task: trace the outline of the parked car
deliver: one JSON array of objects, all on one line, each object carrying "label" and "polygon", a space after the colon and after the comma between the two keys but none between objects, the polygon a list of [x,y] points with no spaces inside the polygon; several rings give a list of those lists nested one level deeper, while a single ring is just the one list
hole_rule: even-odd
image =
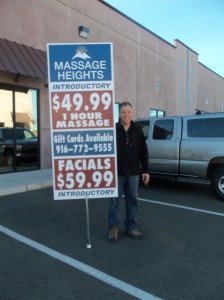
[{"label": "parked car", "polygon": [[[27,129],[18,127],[14,129],[15,128],[4,127],[0,127],[0,156],[1,160],[5,161],[8,166],[14,166],[14,158],[18,166],[20,163],[35,162],[37,161],[38,151],[38,140],[34,133]],[[16,155],[13,154],[15,149]]]},{"label": "parked car", "polygon": [[148,118],[135,120],[142,129],[148,146],[150,172],[153,177],[173,178],[177,179],[180,177],[202,179],[210,180],[213,190],[220,199],[224,200],[224,113],[207,113],[188,116],[176,116],[157,118]]}]

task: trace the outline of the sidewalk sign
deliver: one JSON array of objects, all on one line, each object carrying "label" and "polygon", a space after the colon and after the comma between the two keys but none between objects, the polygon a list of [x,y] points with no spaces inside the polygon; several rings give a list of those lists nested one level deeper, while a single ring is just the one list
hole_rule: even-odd
[{"label": "sidewalk sign", "polygon": [[53,178],[54,200],[58,200],[98,198],[104,198],[117,197],[118,193],[117,188],[116,140],[114,114],[114,86],[113,63],[113,48],[111,43],[94,43],[76,44],[48,44],[48,64],[49,96],[51,131],[52,160]]},{"label": "sidewalk sign", "polygon": [[113,76],[112,43],[102,44],[88,43],[90,44],[48,44],[49,97],[50,101],[51,134],[52,144],[52,156],[54,180],[54,199],[56,200],[117,197],[116,148],[116,141],[114,115],[114,83]]}]

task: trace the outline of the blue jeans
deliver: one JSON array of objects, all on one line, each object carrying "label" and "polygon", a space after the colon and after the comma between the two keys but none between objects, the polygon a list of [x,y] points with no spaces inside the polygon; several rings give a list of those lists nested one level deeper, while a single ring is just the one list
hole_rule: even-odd
[{"label": "blue jeans", "polygon": [[133,176],[118,176],[118,197],[110,199],[109,208],[108,220],[108,224],[109,228],[112,228],[116,226],[119,226],[119,208],[120,200],[124,194],[125,202],[125,209],[126,215],[124,223],[125,227],[125,229],[129,230],[133,230],[136,228],[137,224],[138,202],[137,197],[139,182],[139,175],[135,175]]}]

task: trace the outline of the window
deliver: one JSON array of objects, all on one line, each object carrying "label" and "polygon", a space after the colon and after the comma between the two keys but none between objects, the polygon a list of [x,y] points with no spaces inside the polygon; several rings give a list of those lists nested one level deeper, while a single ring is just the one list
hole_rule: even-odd
[{"label": "window", "polygon": [[148,133],[149,131],[150,121],[148,120],[143,120],[141,121],[136,121],[136,124],[142,129],[145,139],[149,138],[148,137]]},{"label": "window", "polygon": [[151,117],[164,117],[165,115],[165,111],[154,109],[150,109],[150,114],[149,112],[150,116]]},{"label": "window", "polygon": [[183,62],[179,62],[179,69],[182,70],[183,70]]},{"label": "window", "polygon": [[196,119],[188,120],[187,125],[187,129],[188,135],[189,137],[200,138],[219,138],[224,137],[224,129],[223,131],[224,125],[224,118],[211,118],[203,119],[199,118],[201,119]]},{"label": "window", "polygon": [[24,123],[16,122],[16,127],[19,127],[24,128]]},{"label": "window", "polygon": [[156,81],[155,86],[156,89],[159,90],[161,89],[161,83],[158,81]]},{"label": "window", "polygon": [[155,123],[153,131],[153,139],[158,140],[167,140],[172,138],[173,137],[174,121],[175,120],[169,119],[165,120],[157,120]]},{"label": "window", "polygon": [[4,84],[0,84],[0,129],[0,173],[20,171],[39,169],[39,144],[38,133],[39,129],[38,118],[38,91],[33,89]]},{"label": "window", "polygon": [[117,103],[115,103],[114,108],[114,117],[115,123],[119,121],[119,104]]}]

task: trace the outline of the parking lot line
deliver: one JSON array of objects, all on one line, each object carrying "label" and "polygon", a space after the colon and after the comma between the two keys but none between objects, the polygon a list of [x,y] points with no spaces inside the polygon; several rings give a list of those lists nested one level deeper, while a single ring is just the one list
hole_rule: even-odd
[{"label": "parking lot line", "polygon": [[77,260],[72,258],[52,249],[30,239],[11,230],[5,227],[0,225],[0,232],[35,249],[56,259],[77,269],[83,272],[100,280],[105,283],[114,287],[141,300],[163,300],[160,298],[156,297],[153,295],[122,281],[103,272],[87,265]]},{"label": "parking lot line", "polygon": [[179,205],[163,202],[159,201],[151,200],[140,198],[138,198],[139,201],[151,203],[161,205],[168,206],[172,207],[179,208],[187,210],[196,211],[194,212],[199,212],[203,213],[210,214],[218,216],[224,217],[224,214],[222,213],[211,211],[200,209],[195,208],[186,206]]}]

